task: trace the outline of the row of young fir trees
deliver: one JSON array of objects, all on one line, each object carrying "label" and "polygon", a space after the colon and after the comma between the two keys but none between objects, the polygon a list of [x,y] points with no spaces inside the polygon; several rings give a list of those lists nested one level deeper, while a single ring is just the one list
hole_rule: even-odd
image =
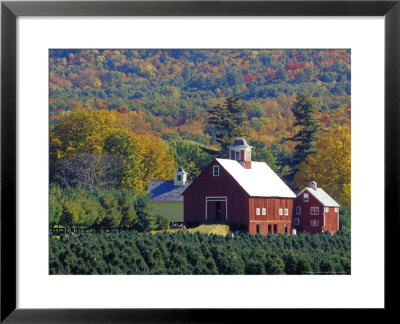
[{"label": "row of young fir trees", "polygon": [[156,234],[139,233],[135,231],[113,231],[109,234],[102,231],[95,235],[83,233],[79,236],[63,237],[50,240],[50,274],[173,274],[177,275],[204,274],[210,275],[215,274],[231,275],[250,274],[351,274],[350,234],[338,232],[334,235],[327,233],[319,235],[311,235],[307,233],[301,233],[295,236],[279,235],[271,235],[265,236],[258,234],[237,233],[233,236],[210,235],[198,232],[190,235],[181,233],[175,234],[168,233]]}]

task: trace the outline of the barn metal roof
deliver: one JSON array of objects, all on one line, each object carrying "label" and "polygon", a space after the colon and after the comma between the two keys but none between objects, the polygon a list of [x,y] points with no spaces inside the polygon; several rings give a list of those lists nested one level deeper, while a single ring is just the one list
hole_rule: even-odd
[{"label": "barn metal roof", "polygon": [[257,197],[271,197],[294,198],[296,197],[295,193],[291,190],[271,168],[264,162],[251,162],[251,169],[245,169],[238,161],[227,159],[221,159],[217,158],[217,160],[220,164],[241,186],[250,196]]},{"label": "barn metal roof", "polygon": [[183,186],[175,186],[173,180],[151,180],[149,185],[148,190],[151,194],[151,200],[156,201],[183,201],[183,196],[181,195],[184,190],[193,182],[188,180]]},{"label": "barn metal roof", "polygon": [[311,194],[326,207],[340,207],[340,205],[321,188],[318,188],[314,189],[310,187],[306,187],[300,192],[299,193],[297,196],[299,196],[306,190]]}]

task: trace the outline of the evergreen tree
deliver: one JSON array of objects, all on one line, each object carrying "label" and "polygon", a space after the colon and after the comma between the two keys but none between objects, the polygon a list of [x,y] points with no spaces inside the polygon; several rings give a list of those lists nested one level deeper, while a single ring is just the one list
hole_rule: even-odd
[{"label": "evergreen tree", "polygon": [[347,233],[351,231],[351,216],[350,209],[344,205],[342,205],[339,211],[339,226],[340,230]]},{"label": "evergreen tree", "polygon": [[62,206],[61,199],[62,195],[61,190],[57,185],[52,185],[51,187],[50,185],[49,202],[49,224],[52,228],[56,225],[60,224],[60,218],[62,214],[63,207]]},{"label": "evergreen tree", "polygon": [[246,121],[245,114],[246,109],[240,101],[240,97],[227,97],[223,104],[218,104],[210,109],[208,112],[209,115],[208,119],[208,123],[211,127],[212,131],[221,147],[220,154],[222,156],[228,154],[228,146],[232,144],[234,139],[237,137],[245,135],[244,125],[245,119]]},{"label": "evergreen tree", "polygon": [[299,131],[292,137],[287,139],[299,143],[295,146],[293,154],[288,163],[291,168],[291,171],[288,176],[288,180],[292,180],[294,175],[298,170],[299,164],[305,160],[309,154],[313,154],[315,151],[315,143],[318,137],[321,127],[321,125],[317,117],[318,109],[314,101],[309,97],[302,94],[298,94],[295,101],[292,105],[291,108],[296,120],[292,127],[299,127]]},{"label": "evergreen tree", "polygon": [[136,198],[135,204],[134,202],[134,207],[136,211],[136,217],[137,215],[136,221],[134,225],[134,229],[140,232],[147,232],[153,230],[155,227],[155,221],[154,217],[152,213],[151,201],[148,195],[141,195]]},{"label": "evergreen tree", "polygon": [[168,217],[159,214],[155,214],[154,216],[155,220],[155,226],[156,230],[165,230],[169,229],[169,222],[170,224]]}]

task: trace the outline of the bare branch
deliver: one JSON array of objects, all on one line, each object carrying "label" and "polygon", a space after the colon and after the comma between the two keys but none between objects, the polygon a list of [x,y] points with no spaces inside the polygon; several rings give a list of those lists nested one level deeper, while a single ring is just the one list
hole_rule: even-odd
[{"label": "bare branch", "polygon": [[79,184],[87,189],[102,188],[106,188],[118,186],[120,182],[119,177],[122,165],[122,161],[118,156],[112,155],[106,155],[83,153],[70,160],[66,159],[59,162],[56,172],[56,179],[62,186],[75,186]]}]

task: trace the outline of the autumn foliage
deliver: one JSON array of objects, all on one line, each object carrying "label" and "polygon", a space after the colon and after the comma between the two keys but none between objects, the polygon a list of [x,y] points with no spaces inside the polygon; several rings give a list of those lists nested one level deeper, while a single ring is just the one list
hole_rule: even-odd
[{"label": "autumn foliage", "polygon": [[329,194],[336,199],[340,203],[350,207],[351,205],[351,137],[349,128],[341,126],[321,136],[316,143],[316,150],[314,154],[310,154],[299,166],[299,171],[295,174],[294,183],[298,188],[302,188],[308,185],[311,179],[316,181],[318,185],[329,190]]},{"label": "autumn foliage", "polygon": [[[300,189],[313,180],[317,181],[331,196],[345,206],[350,207],[350,189],[351,51],[342,49],[330,50],[261,50],[123,49],[119,50],[72,49],[68,50],[49,50],[50,180],[53,185],[89,190],[124,191],[136,198],[145,193],[150,180],[155,179],[171,180],[177,167],[183,167],[193,180],[234,137],[245,134],[254,147],[254,157],[267,163],[282,177],[295,173],[288,185],[294,190]],[[298,122],[301,111],[294,111],[299,95],[311,100],[313,121],[325,132],[311,132],[311,145],[299,153],[299,143],[305,143],[298,135],[306,134]],[[65,219],[80,224],[77,212],[96,211],[99,204],[109,202],[97,200],[97,203],[71,202],[60,207],[54,202],[55,213],[64,213]],[[113,208],[110,217],[120,224],[130,219],[130,211],[120,206]],[[227,105],[227,99],[235,101],[233,105]]]},{"label": "autumn foliage", "polygon": [[[98,111],[89,111],[81,109],[76,109],[62,116],[56,125],[50,128],[50,169],[51,181],[57,182],[60,178],[60,169],[65,167],[67,160],[69,164],[79,158],[82,159],[82,154],[90,154],[100,156],[114,157],[120,161],[120,169],[118,173],[118,180],[115,186],[125,188],[134,193],[144,193],[151,179],[172,179],[177,167],[174,158],[169,152],[169,147],[159,138],[142,135],[136,135],[131,129],[131,124],[124,124],[125,116],[115,111],[102,110]],[[80,172],[89,170],[82,165]]]}]

